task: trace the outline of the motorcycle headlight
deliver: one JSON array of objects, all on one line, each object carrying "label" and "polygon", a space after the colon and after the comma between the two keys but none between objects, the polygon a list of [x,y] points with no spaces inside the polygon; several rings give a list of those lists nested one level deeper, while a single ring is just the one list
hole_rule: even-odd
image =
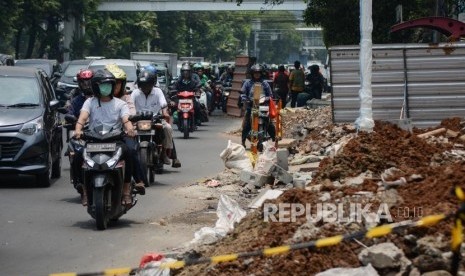
[{"label": "motorcycle headlight", "polygon": [[87,153],[86,149],[85,148],[83,152],[84,160],[88,166],[92,168],[92,166],[93,168],[95,164],[95,160],[94,162]]},{"label": "motorcycle headlight", "polygon": [[224,93],[224,94],[227,98],[230,94],[230,92],[229,91],[225,92]]},{"label": "motorcycle headlight", "polygon": [[107,166],[110,168],[114,166],[119,160],[122,154],[122,149],[120,146],[117,151],[115,155],[107,161],[106,162]]},{"label": "motorcycle headlight", "polygon": [[19,131],[20,133],[28,135],[32,135],[40,131],[43,127],[43,122],[41,117],[40,117],[24,124]]},{"label": "motorcycle headlight", "polygon": [[137,129],[139,130],[144,130],[142,131],[149,130],[151,129],[151,121],[149,120],[142,120],[137,122]]}]

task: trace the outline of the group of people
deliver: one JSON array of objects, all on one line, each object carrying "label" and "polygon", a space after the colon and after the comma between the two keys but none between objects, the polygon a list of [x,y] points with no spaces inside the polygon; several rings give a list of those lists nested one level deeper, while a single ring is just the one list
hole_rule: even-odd
[{"label": "group of people", "polygon": [[[162,113],[165,118],[163,123],[164,137],[163,146],[166,152],[164,162],[176,168],[182,166],[176,155],[167,101],[161,89],[155,86],[157,79],[156,67],[150,66],[145,67],[138,73],[137,88],[130,94],[126,94],[126,72],[115,64],[109,64],[105,68],[94,71],[86,69],[80,71],[77,76],[78,87],[72,93],[72,98],[68,107],[68,113],[78,118],[76,124],[74,135],[74,139],[80,139],[83,133],[84,126],[87,122],[91,130],[97,125],[103,124],[111,126],[115,129],[124,128],[126,135],[124,139],[120,144],[123,152],[122,157],[125,162],[125,176],[123,188],[122,205],[132,205],[131,187],[130,183],[134,178],[136,192],[143,195],[147,184],[147,179],[143,172],[137,152],[137,143],[134,138],[136,133],[133,125],[128,116],[134,115],[138,112],[149,111],[155,114]],[[81,170],[83,159],[82,154],[75,153],[72,169],[75,177],[72,181],[75,188],[81,195],[82,204],[87,205],[87,195],[83,185]]]},{"label": "group of people", "polygon": [[[289,74],[286,71],[284,65],[279,65],[277,74],[275,74],[273,81],[273,89],[282,101],[284,107],[288,102],[288,96],[290,96],[290,103],[291,107],[300,107],[305,105],[307,101],[313,98],[321,99],[322,92],[326,91],[326,81],[322,74],[321,74],[319,66],[315,64],[308,67],[310,73],[306,76],[300,61],[295,61],[294,64],[295,69]],[[308,84],[305,84],[306,80]]]}]

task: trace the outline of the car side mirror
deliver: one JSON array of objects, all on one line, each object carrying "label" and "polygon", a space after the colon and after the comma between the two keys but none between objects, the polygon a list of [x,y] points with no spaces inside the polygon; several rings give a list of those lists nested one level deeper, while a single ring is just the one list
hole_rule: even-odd
[{"label": "car side mirror", "polygon": [[53,100],[49,102],[49,106],[53,109],[57,109],[59,107],[60,103],[61,102],[57,100]]},{"label": "car side mirror", "polygon": [[55,72],[53,75],[54,77],[59,78],[61,77],[61,73],[59,72]]},{"label": "car side mirror", "polygon": [[75,77],[77,76],[73,77],[73,82],[76,82],[77,84],[77,77]]}]

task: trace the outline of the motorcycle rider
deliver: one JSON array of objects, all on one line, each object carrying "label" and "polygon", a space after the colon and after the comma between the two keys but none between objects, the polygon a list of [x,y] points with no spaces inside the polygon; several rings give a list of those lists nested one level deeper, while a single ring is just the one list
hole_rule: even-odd
[{"label": "motorcycle rider", "polygon": [[230,86],[233,79],[234,68],[233,65],[229,65],[226,70],[220,77],[220,82],[225,86],[229,85]]},{"label": "motorcycle rider", "polygon": [[[73,96],[70,103],[67,107],[67,114],[72,115],[77,118],[79,117],[80,111],[85,101],[93,96],[93,93],[91,83],[91,79],[93,76],[93,71],[88,69],[84,70],[80,70],[76,76],[77,77],[78,87],[74,89],[71,93]],[[78,161],[77,163],[75,160],[76,152],[67,152],[66,155],[73,155],[73,158],[70,158],[70,168],[72,171],[72,177],[71,181],[75,189],[81,194],[83,190],[82,184],[81,165],[82,163]]]},{"label": "motorcycle rider", "polygon": [[76,75],[78,86],[70,93],[71,97],[70,103],[67,107],[68,111],[68,114],[72,115],[78,118],[80,113],[80,110],[86,99],[93,96],[91,84],[91,79],[93,75],[93,71],[89,69],[81,70]]},{"label": "motorcycle rider", "polygon": [[[241,90],[241,95],[239,103],[239,106],[242,107],[242,102],[241,98],[244,97],[253,103],[253,88],[255,83],[259,83],[262,85],[264,96],[273,101],[271,88],[267,81],[264,80],[263,75],[263,68],[258,64],[251,66],[252,78],[244,83]],[[244,148],[246,147],[245,142],[251,130],[251,112],[252,106],[250,103],[246,108],[246,112],[244,118],[242,133],[242,144]],[[270,136],[273,141],[275,140],[275,129],[274,124],[270,123],[268,128],[268,132]]]},{"label": "motorcycle rider", "polygon": [[204,69],[202,65],[198,63],[194,65],[194,70],[199,77],[200,79],[201,89],[206,93],[208,110],[209,110],[209,115],[211,115],[212,109],[212,94],[210,86],[210,80],[208,76],[204,73]]},{"label": "motorcycle rider", "polygon": [[[115,80],[114,97],[118,98],[124,101],[128,105],[129,111],[129,115],[136,115],[136,109],[133,101],[130,95],[126,94],[126,86],[127,76],[123,69],[122,69],[116,64],[108,64],[104,67],[115,76]],[[133,160],[133,170],[132,172],[135,183],[134,188],[139,194],[145,194],[145,186],[144,182],[148,184],[147,180],[143,173],[142,167],[137,152],[137,143],[135,139],[130,137],[124,137],[124,141],[128,147],[131,156]]]},{"label": "motorcycle rider", "polygon": [[[170,116],[168,112],[168,106],[164,95],[161,89],[155,86],[157,79],[156,69],[151,66],[146,66],[139,72],[137,83],[138,88],[131,93],[131,97],[135,105],[137,112],[150,111],[157,115],[160,111],[165,118],[163,122],[163,128],[165,137],[162,143],[166,152],[165,157],[165,164],[169,165],[170,164],[175,168],[181,167],[181,164],[176,155],[174,149],[173,131],[170,123]],[[171,164],[169,157],[173,160]]]},{"label": "motorcycle rider", "polygon": [[[190,65],[188,63],[184,63],[181,68],[181,78],[176,82],[175,87],[176,91],[180,92],[183,91],[190,91],[194,92],[196,91],[200,88],[201,84],[197,79],[192,72]],[[199,101],[196,98],[194,101],[194,114],[197,125],[201,122],[201,109]]]},{"label": "motorcycle rider", "polygon": [[[135,132],[132,124],[129,120],[129,108],[125,102],[113,96],[115,85],[115,78],[107,69],[100,69],[95,71],[91,81],[94,97],[87,99],[81,109],[80,115],[76,125],[74,137],[79,140],[83,133],[82,129],[85,123],[89,120],[89,128],[93,129],[100,124],[111,125],[116,129],[124,126],[125,131],[129,137],[135,137]],[[125,171],[123,188],[122,195],[122,205],[128,206],[132,206],[132,199],[130,186],[132,167],[132,159],[129,155],[129,150],[124,142],[117,143],[122,149],[122,158],[125,162]],[[87,204],[87,194],[85,188],[81,196],[82,203],[85,207]],[[82,163],[83,156],[80,157]]]}]

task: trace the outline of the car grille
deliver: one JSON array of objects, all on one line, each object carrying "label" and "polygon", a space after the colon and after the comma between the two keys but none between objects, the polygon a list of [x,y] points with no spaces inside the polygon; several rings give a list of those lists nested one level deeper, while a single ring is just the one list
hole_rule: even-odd
[{"label": "car grille", "polygon": [[0,159],[7,158],[14,158],[18,152],[19,152],[22,147],[24,143],[24,141],[20,139],[16,138],[6,137],[0,137],[0,141],[1,151]]}]

